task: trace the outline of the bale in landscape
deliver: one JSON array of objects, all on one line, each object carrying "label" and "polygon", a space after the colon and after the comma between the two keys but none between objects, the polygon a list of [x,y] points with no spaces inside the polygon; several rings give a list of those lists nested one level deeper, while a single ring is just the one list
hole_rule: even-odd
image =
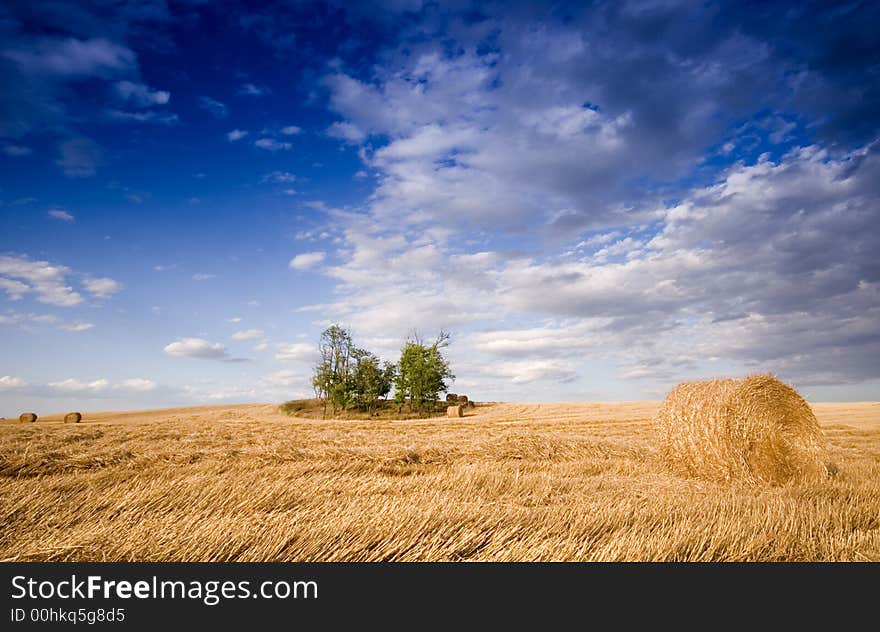
[{"label": "bale in landscape", "polygon": [[65,415],[64,419],[64,423],[78,423],[81,421],[82,417],[81,413],[77,412],[73,412]]},{"label": "bale in landscape", "polygon": [[447,417],[452,418],[459,418],[463,416],[462,409],[463,411],[463,405],[455,405],[447,407]]},{"label": "bale in landscape", "polygon": [[728,379],[681,383],[668,394],[656,416],[655,421],[660,439],[660,453],[665,462],[680,473],[715,480],[781,484],[793,478],[818,477],[825,472],[825,441],[816,418],[807,402],[792,388],[770,375],[755,375],[740,379]]},{"label": "bale in landscape", "polygon": [[28,412],[26,413],[22,413],[19,418],[19,421],[23,423],[29,423],[36,422],[38,417],[35,413]]},{"label": "bale in landscape", "polygon": [[458,395],[454,393],[447,393],[446,398],[446,402],[449,403],[453,403],[458,401]]}]

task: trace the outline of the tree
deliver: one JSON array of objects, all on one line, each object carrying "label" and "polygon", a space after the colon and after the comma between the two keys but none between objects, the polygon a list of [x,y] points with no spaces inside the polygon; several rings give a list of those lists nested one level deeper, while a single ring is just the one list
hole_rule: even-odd
[{"label": "tree", "polygon": [[386,398],[390,392],[395,374],[395,366],[387,362],[380,364],[379,358],[364,349],[356,349],[353,353],[355,364],[352,376],[352,388],[355,403],[358,407],[371,413],[374,411],[380,399]]},{"label": "tree", "polygon": [[352,390],[351,364],[354,348],[350,332],[335,324],[326,329],[321,335],[319,346],[321,358],[320,363],[315,367],[312,382],[317,396],[324,400],[325,412],[327,401],[331,404],[334,413],[340,408],[344,409],[351,403]]},{"label": "tree", "polygon": [[422,412],[427,407],[433,407],[439,399],[439,394],[447,389],[446,380],[455,378],[440,350],[449,344],[450,334],[441,331],[432,345],[425,345],[417,335],[407,341],[401,352],[395,382],[395,400],[401,408],[405,402],[409,404],[410,410]]}]

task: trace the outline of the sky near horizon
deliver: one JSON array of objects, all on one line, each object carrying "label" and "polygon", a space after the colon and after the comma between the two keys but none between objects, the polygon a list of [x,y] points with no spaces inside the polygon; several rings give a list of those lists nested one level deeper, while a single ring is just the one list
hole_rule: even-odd
[{"label": "sky near horizon", "polygon": [[350,327],[356,342],[391,361],[414,330],[429,339],[443,328],[453,335],[448,353],[457,378],[452,389],[478,400],[538,401],[654,399],[680,380],[772,371],[815,400],[880,400],[880,48],[878,3],[576,2],[230,2],[168,1],[64,2],[4,2],[0,12],[0,415],[291,399],[308,395],[319,333],[331,322]]}]

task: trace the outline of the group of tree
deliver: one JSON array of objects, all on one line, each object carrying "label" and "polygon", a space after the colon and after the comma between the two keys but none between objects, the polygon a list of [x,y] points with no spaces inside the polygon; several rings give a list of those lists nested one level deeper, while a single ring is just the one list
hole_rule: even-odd
[{"label": "group of tree", "polygon": [[447,391],[447,380],[455,379],[441,351],[449,344],[450,335],[442,331],[430,345],[416,335],[411,336],[403,346],[398,363],[383,362],[373,353],[354,344],[350,331],[334,324],[326,329],[321,335],[319,344],[320,360],[314,371],[312,383],[317,397],[323,400],[325,408],[329,405],[333,413],[353,407],[373,413],[382,401],[387,401],[393,389],[395,401],[401,411],[406,404],[412,412],[422,412],[435,408],[441,393]]}]

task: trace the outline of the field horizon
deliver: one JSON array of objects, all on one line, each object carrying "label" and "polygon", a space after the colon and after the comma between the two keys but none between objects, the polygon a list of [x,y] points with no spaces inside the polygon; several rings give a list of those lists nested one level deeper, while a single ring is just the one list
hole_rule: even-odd
[{"label": "field horizon", "polygon": [[64,424],[50,415],[35,423],[4,422],[0,427],[0,559],[7,561],[625,561],[880,561],[880,403],[812,403],[838,472],[824,480],[763,487],[711,482],[671,474],[658,457],[653,417],[660,402],[499,403],[477,406],[460,419],[344,420],[299,419],[280,412],[277,404],[249,404],[88,413],[81,424]]}]

